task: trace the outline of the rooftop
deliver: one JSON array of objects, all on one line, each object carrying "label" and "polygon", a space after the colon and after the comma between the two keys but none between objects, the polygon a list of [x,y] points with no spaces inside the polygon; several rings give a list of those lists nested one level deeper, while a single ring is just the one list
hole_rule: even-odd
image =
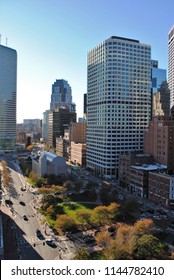
[{"label": "rooftop", "polygon": [[159,165],[161,164],[144,164],[140,166],[130,166],[133,168],[141,170],[150,171],[160,170],[163,169],[167,169],[167,166],[165,165],[161,165],[163,164]]}]

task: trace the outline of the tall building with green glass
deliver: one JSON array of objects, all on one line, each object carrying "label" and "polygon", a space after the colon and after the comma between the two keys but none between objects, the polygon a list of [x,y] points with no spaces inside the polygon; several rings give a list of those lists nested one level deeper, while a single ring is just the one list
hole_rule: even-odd
[{"label": "tall building with green glass", "polygon": [[16,142],[16,98],[17,78],[17,51],[6,46],[0,45],[0,150],[13,150],[15,146]]}]

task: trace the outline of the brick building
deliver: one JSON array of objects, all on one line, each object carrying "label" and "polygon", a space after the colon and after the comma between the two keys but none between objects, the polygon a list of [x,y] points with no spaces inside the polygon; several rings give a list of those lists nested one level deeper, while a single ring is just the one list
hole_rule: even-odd
[{"label": "brick building", "polygon": [[148,199],[159,205],[171,208],[172,209],[174,209],[174,177],[173,175],[171,176],[168,174],[164,172],[150,172],[149,175],[149,184],[148,182],[149,187],[148,192]]},{"label": "brick building", "polygon": [[155,116],[157,117],[153,117],[152,121],[150,122],[148,130],[145,131],[144,136],[144,152],[152,155],[155,161],[165,165],[167,165],[168,170],[173,171],[174,171],[174,122],[174,118],[171,116]]}]

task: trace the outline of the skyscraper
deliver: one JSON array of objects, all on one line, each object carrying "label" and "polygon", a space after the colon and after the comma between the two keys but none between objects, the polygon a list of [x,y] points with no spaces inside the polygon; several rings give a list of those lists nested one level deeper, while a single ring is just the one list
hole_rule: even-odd
[{"label": "skyscraper", "polygon": [[93,49],[88,54],[88,77],[87,100],[87,166],[96,172],[105,176],[105,178],[111,178],[117,176],[119,161],[119,154],[130,151],[143,149],[143,135],[144,131],[148,126],[151,115],[151,47],[136,40],[120,37],[112,36]]},{"label": "skyscraper", "polygon": [[16,50],[10,48],[2,45],[0,45],[0,150],[10,150],[14,149],[16,142],[16,94],[17,74],[17,54]]},{"label": "skyscraper", "polygon": [[56,146],[56,137],[64,137],[64,132],[67,127],[73,122],[76,122],[76,113],[74,112],[70,112],[69,109],[60,108],[56,110],[58,111],[53,111],[49,113],[48,120],[48,138],[49,144],[50,146],[55,148]]},{"label": "skyscraper", "polygon": [[173,27],[169,30],[168,35],[168,80],[170,92],[170,109],[174,104],[174,24]]},{"label": "skyscraper", "polygon": [[152,89],[153,93],[154,93],[158,92],[162,83],[163,82],[167,81],[166,75],[166,71],[167,70],[158,68],[158,62],[157,60],[153,60],[151,61],[152,71],[151,69],[152,75]]},{"label": "skyscraper", "polygon": [[71,88],[67,81],[60,79],[61,80],[56,80],[56,81],[52,86],[52,93],[51,97],[50,110],[53,111],[57,110],[60,107],[69,108],[70,111],[75,111],[75,105],[76,104],[72,103],[72,93]]}]

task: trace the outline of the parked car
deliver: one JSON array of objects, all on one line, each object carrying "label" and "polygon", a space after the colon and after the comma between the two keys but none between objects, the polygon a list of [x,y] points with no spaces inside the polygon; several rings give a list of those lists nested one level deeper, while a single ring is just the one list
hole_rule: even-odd
[{"label": "parked car", "polygon": [[24,221],[28,221],[28,219],[26,215],[23,215],[22,217]]},{"label": "parked car", "polygon": [[48,239],[47,238],[46,243],[47,245],[53,248],[57,248],[56,242],[54,240]]},{"label": "parked car", "polygon": [[44,240],[45,238],[42,234],[40,230],[38,229],[36,229],[36,235],[40,240]]},{"label": "parked car", "polygon": [[6,199],[5,202],[6,205],[8,206],[12,206],[13,204],[13,203],[10,199]]},{"label": "parked car", "polygon": [[18,203],[21,204],[23,206],[27,205],[24,203],[26,202],[21,201]]}]

